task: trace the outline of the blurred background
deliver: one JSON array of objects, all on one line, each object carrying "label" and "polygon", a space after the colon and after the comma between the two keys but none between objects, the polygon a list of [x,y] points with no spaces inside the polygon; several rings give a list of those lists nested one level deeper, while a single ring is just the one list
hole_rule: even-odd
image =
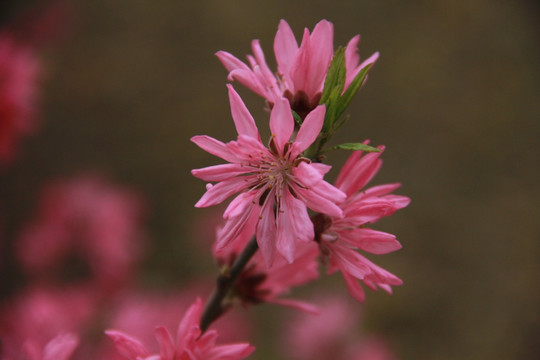
[{"label": "blurred background", "polygon": [[[400,181],[404,185],[396,192],[411,197],[412,205],[373,227],[397,235],[404,249],[389,255],[369,258],[404,279],[404,285],[396,288],[393,296],[369,291],[363,309],[362,332],[382,334],[399,359],[537,359],[540,353],[540,222],[538,178],[540,174],[540,49],[540,8],[535,1],[474,0],[460,1],[202,1],[64,0],[60,40],[38,49],[42,67],[37,128],[18,145],[17,160],[1,170],[0,195],[2,253],[2,296],[7,299],[25,280],[9,256],[21,228],[35,215],[43,184],[91,170],[137,191],[146,205],[145,230],[148,242],[138,283],[148,288],[179,288],[201,276],[213,277],[216,270],[210,256],[208,234],[201,234],[195,227],[217,211],[192,207],[205,190],[204,183],[192,177],[189,170],[220,162],[188,141],[192,135],[206,134],[225,141],[235,138],[225,86],[227,73],[213,53],[225,49],[243,60],[250,51],[250,41],[258,37],[273,69],[272,43],[280,18],[288,21],[299,41],[303,27],[311,29],[322,17],[334,22],[334,45],[345,45],[353,35],[361,34],[360,54],[363,59],[378,50],[381,56],[349,109],[351,119],[334,138],[334,144],[371,139],[372,144],[385,144],[384,166],[372,184]],[[260,325],[253,343],[259,347],[252,359],[275,359],[278,331],[272,327],[275,312],[288,312],[269,305],[249,309]],[[49,4],[44,1],[8,1],[2,7],[3,24],[31,9]],[[311,285],[297,294],[347,291],[337,274]],[[262,128],[267,120],[262,99],[236,86]],[[339,169],[348,153],[332,153],[327,161]]]}]

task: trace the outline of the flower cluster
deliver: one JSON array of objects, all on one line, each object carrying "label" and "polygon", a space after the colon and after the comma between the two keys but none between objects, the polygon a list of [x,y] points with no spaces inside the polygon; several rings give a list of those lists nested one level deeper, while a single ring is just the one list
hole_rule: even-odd
[{"label": "flower cluster", "polygon": [[[408,197],[391,194],[400,184],[382,185],[364,189],[380,168],[384,146],[370,147],[367,142],[342,144],[331,148],[325,148],[326,143],[345,120],[340,118],[351,99],[366,80],[367,73],[378,57],[378,52],[361,63],[357,50],[359,36],[353,37],[345,49],[333,50],[333,25],[325,20],[320,21],[311,33],[306,29],[299,47],[288,24],[281,20],[274,42],[274,49],[278,70],[275,76],[269,68],[258,40],[252,42],[253,55],[248,56],[249,67],[228,52],[220,51],[216,54],[229,73],[228,80],[236,80],[267,100],[271,135],[266,145],[262,142],[256,122],[231,84],[227,84],[232,116],[238,135],[237,139],[225,143],[205,135],[192,137],[192,141],[204,150],[228,162],[191,171],[193,175],[208,182],[207,190],[195,207],[206,207],[218,204],[235,195],[223,214],[224,224],[217,233],[215,255],[222,266],[231,267],[251,237],[257,242],[261,256],[252,258],[232,289],[243,302],[274,301],[271,290],[265,289],[266,297],[260,295],[262,287],[276,273],[302,274],[313,272],[315,262],[305,260],[305,252],[298,251],[313,243],[318,245],[318,256],[331,273],[340,270],[354,299],[364,301],[365,295],[357,280],[375,290],[380,287],[391,294],[391,287],[403,283],[398,277],[379,267],[360,254],[359,250],[375,254],[382,254],[398,250],[401,246],[393,235],[370,229],[365,226],[408,205]],[[321,162],[323,152],[335,149],[354,149],[333,185],[323,179],[332,167]],[[287,288],[301,284],[289,283]],[[317,277],[309,275],[305,281]]]}]

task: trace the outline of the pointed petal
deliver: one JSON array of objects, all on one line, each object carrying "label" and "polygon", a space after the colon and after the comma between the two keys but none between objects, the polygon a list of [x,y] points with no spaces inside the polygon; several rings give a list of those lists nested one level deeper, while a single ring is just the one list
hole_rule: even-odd
[{"label": "pointed petal", "polygon": [[196,177],[205,181],[213,182],[217,182],[226,180],[233,177],[246,173],[248,170],[243,166],[239,164],[221,164],[219,165],[211,166],[203,168],[191,170],[192,175]]},{"label": "pointed petal", "polygon": [[317,212],[331,216],[337,217],[339,218],[343,217],[343,212],[340,207],[333,202],[322,196],[313,191],[307,190],[297,186],[292,188],[297,196],[311,209]]},{"label": "pointed petal", "polygon": [[347,231],[339,231],[340,239],[350,245],[374,254],[386,254],[398,250],[403,246],[397,241],[395,236],[391,234],[366,228],[358,228]]},{"label": "pointed petal", "polygon": [[279,24],[278,29],[274,41],[274,46],[273,46],[279,72],[283,75],[288,74],[298,51],[298,45],[293,33],[289,25],[285,20],[281,20]]},{"label": "pointed petal", "polygon": [[333,56],[333,24],[325,20],[321,20],[315,27],[310,38],[309,76],[307,80],[307,86],[305,89],[310,98],[322,90],[323,85],[328,69],[331,60]]},{"label": "pointed petal", "polygon": [[255,201],[255,197],[259,192],[255,190],[248,192],[239,194],[229,205],[223,214],[223,218],[227,219],[230,218],[240,216],[244,211],[249,210],[250,205]]},{"label": "pointed petal", "polygon": [[227,84],[228,91],[231,110],[232,116],[239,136],[240,135],[244,135],[259,139],[259,133],[254,120],[238,93],[234,90],[233,85]]},{"label": "pointed petal", "polygon": [[291,110],[290,105],[288,100],[282,98],[277,100],[271,112],[270,119],[270,127],[273,139],[280,155],[283,155],[284,144],[289,141],[294,129],[294,121]]},{"label": "pointed petal", "polygon": [[353,297],[355,299],[362,304],[365,300],[365,293],[358,281],[352,276],[347,273],[342,271],[342,275],[346,283],[347,288],[350,293]]},{"label": "pointed petal", "polygon": [[260,216],[260,220],[257,226],[257,242],[262,255],[268,268],[272,267],[274,260],[274,251],[276,240],[276,222],[274,212],[274,196],[269,195],[262,207]]},{"label": "pointed petal", "polygon": [[251,70],[241,69],[237,69],[230,72],[228,78],[229,82],[230,81],[236,80],[249,89],[262,97],[267,97],[267,91],[261,84],[255,73]]},{"label": "pointed petal", "polygon": [[291,153],[293,157],[296,157],[309,147],[315,140],[318,136],[321,131],[323,124],[326,110],[324,105],[319,105],[313,110],[308,114],[301,126],[296,137]]},{"label": "pointed petal", "polygon": [[243,179],[239,178],[233,178],[217,183],[216,185],[207,187],[207,191],[195,205],[198,208],[203,207],[207,207],[215,205],[220,203],[226,199],[234,194],[239,192],[245,189],[249,186]]},{"label": "pointed petal", "polygon": [[188,343],[198,337],[200,333],[199,324],[203,308],[203,304],[201,299],[197,298],[195,302],[189,307],[181,321],[178,327],[176,341],[176,354],[180,355],[185,348]]},{"label": "pointed petal", "polygon": [[250,70],[248,66],[243,62],[228,52],[224,51],[219,51],[215,53],[215,54],[221,62],[226,69],[230,72],[234,70],[239,69]]},{"label": "pointed petal", "polygon": [[162,326],[158,326],[155,330],[155,337],[160,346],[160,353],[161,359],[174,359],[175,350],[174,341],[171,334],[167,329]]},{"label": "pointed petal", "polygon": [[235,163],[238,162],[238,158],[232,153],[224,143],[211,137],[204,135],[199,135],[191,138],[191,141],[197,145],[202,149],[213,155],[217,156],[229,162]]},{"label": "pointed petal", "polygon": [[217,346],[209,350],[205,355],[205,359],[214,360],[240,360],[245,358],[252,354],[255,349],[256,348],[246,343],[237,343],[235,344],[230,344]]}]

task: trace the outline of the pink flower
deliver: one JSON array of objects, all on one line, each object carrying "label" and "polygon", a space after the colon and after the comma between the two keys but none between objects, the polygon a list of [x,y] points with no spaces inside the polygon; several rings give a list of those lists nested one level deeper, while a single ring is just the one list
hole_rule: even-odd
[{"label": "pink flower", "polygon": [[33,50],[28,46],[17,41],[9,34],[0,32],[0,164],[11,161],[16,151],[16,144],[22,136],[32,131],[34,127],[33,117],[37,86],[36,82],[39,72],[39,65]]},{"label": "pink flower", "polygon": [[294,122],[289,103],[284,99],[278,99],[270,115],[270,127],[272,134],[268,148],[263,145],[254,120],[239,96],[228,84],[232,114],[238,134],[238,140],[223,143],[208,136],[195,136],[191,140],[204,150],[229,162],[230,163],[192,170],[193,175],[205,181],[218,182],[214,185],[207,185],[207,191],[197,203],[195,207],[206,207],[218,204],[234,194],[240,193],[229,205],[224,213],[224,217],[227,221],[218,240],[218,250],[226,246],[238,236],[253,213],[257,213],[259,217],[256,228],[257,241],[267,265],[273,264],[274,248],[290,262],[294,261],[297,242],[309,242],[313,240],[313,227],[307,211],[307,207],[319,212],[338,218],[342,216],[342,210],[335,204],[345,199],[345,194],[323,180],[323,175],[331,168],[326,165],[313,163],[300,155],[315,141],[321,130],[325,111],[324,106],[319,106],[307,116],[293,141]]},{"label": "pink flower", "polygon": [[[318,313],[318,309],[312,305],[302,301],[280,297],[289,293],[291,288],[311,282],[319,277],[317,258],[319,254],[317,246],[314,242],[299,243],[297,249],[297,255],[294,262],[290,263],[278,254],[270,271],[259,251],[250,260],[236,281],[233,287],[233,293],[245,307],[250,304],[271,303],[290,307],[310,313]],[[239,236],[228,246],[218,251],[216,246],[213,247],[213,252],[219,266],[231,267],[236,259],[243,250],[255,233],[255,229],[259,214],[253,213],[246,226]]]},{"label": "pink flower", "polygon": [[[362,152],[358,151],[351,155],[342,169],[335,183],[336,187],[347,195],[347,200],[339,205],[343,212],[343,217],[338,217],[319,214],[314,217],[315,239],[319,244],[322,254],[328,258],[330,262],[329,272],[340,270],[353,297],[359,301],[364,301],[365,295],[363,290],[356,280],[361,280],[365,285],[374,290],[379,287],[391,294],[391,285],[401,285],[402,281],[394,275],[379,267],[357,252],[361,250],[375,254],[384,254],[400,249],[401,245],[396,239],[394,235],[366,228],[367,224],[375,222],[381,218],[393,214],[396,210],[406,207],[410,201],[409,197],[389,194],[401,185],[397,183],[377,186],[359,192],[373,177],[378,171],[382,163],[379,152],[370,153],[362,157]],[[385,147],[379,146],[382,153]]]},{"label": "pink flower", "polygon": [[[274,51],[278,69],[277,76],[270,70],[267,64],[261,47],[258,40],[252,40],[252,47],[253,55],[247,56],[250,67],[226,51],[220,51],[215,54],[229,72],[229,80],[237,80],[244,85],[267,100],[272,106],[282,97],[289,99],[292,108],[303,118],[319,104],[327,72],[333,56],[333,24],[323,19],[316,25],[311,34],[305,28],[300,48],[287,21],[281,20],[274,41]],[[346,80],[345,89],[348,87],[361,68],[376,61],[378,57],[378,52],[360,64],[360,59],[357,53],[357,46],[360,38],[358,34],[348,44],[346,50]]]},{"label": "pink flower", "polygon": [[25,228],[16,245],[17,254],[26,271],[31,274],[42,278],[53,277],[63,270],[62,266],[69,257],[78,256],[83,260],[80,264],[87,267],[90,273],[90,280],[111,290],[125,282],[131,277],[135,264],[141,253],[140,241],[142,236],[139,224],[142,217],[142,208],[140,198],[130,190],[116,186],[97,176],[90,175],[57,182],[46,187],[42,194],[37,217],[30,225]]},{"label": "pink flower", "polygon": [[177,332],[175,341],[167,329],[161,326],[156,327],[155,332],[156,339],[160,345],[160,353],[152,355],[141,342],[121,332],[113,330],[107,330],[106,333],[114,342],[118,352],[126,358],[130,360],[238,360],[246,358],[254,351],[253,347],[246,343],[240,343],[224,345],[216,345],[216,341],[218,336],[217,331],[212,330],[202,333],[199,327],[199,323],[203,308],[203,304],[201,299],[197,299],[195,303],[189,308],[180,323]]}]

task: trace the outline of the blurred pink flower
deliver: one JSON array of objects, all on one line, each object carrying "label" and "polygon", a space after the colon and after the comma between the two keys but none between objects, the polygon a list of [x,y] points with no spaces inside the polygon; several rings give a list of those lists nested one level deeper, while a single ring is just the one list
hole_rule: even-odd
[{"label": "blurred pink flower", "polygon": [[136,262],[141,254],[141,236],[140,223],[142,212],[141,202],[137,194],[112,184],[97,176],[82,176],[75,179],[57,182],[45,188],[42,194],[36,219],[24,229],[16,245],[17,254],[26,271],[34,276],[54,278],[60,271],[53,271],[60,269],[64,272],[66,261],[76,256],[79,264],[87,265],[90,272],[90,280],[111,290],[130,279]]},{"label": "blurred pink flower", "polygon": [[319,106],[308,115],[302,124],[294,140],[290,140],[294,130],[294,121],[289,104],[284,98],[277,101],[270,115],[270,127],[272,134],[268,148],[262,144],[258,130],[252,117],[239,95],[228,85],[232,114],[238,134],[238,140],[224,143],[208,136],[193,136],[192,141],[204,150],[229,162],[230,163],[192,170],[193,175],[205,181],[217,182],[216,186],[207,184],[207,191],[197,203],[195,207],[206,207],[218,204],[236,193],[240,193],[228,206],[223,216],[227,221],[218,238],[217,250],[226,246],[238,236],[253,213],[258,213],[256,232],[259,247],[267,265],[272,266],[275,248],[289,263],[295,259],[297,243],[313,241],[313,227],[307,211],[308,207],[314,210],[337,218],[342,216],[342,210],[334,203],[345,200],[345,194],[322,179],[330,166],[313,163],[300,155],[315,141],[321,130],[325,111],[324,106]]},{"label": "blurred pink flower", "polygon": [[22,350],[25,356],[24,359],[29,360],[69,360],[72,354],[76,348],[79,342],[78,337],[72,333],[64,333],[58,335],[46,344],[43,349],[36,345],[30,341],[25,343]]},{"label": "blurred pink flower", "polygon": [[[311,34],[305,28],[300,48],[289,25],[285,20],[281,20],[274,41],[274,51],[278,69],[277,76],[268,68],[259,40],[252,40],[252,47],[253,55],[247,56],[250,67],[226,51],[220,51],[215,54],[229,72],[228,80],[237,80],[244,85],[267,100],[272,107],[282,97],[286,97],[290,102],[291,108],[303,118],[319,104],[327,72],[333,56],[333,24],[323,19],[316,25]],[[357,34],[349,43],[346,48],[346,77],[345,90],[362,68],[377,61],[378,53],[373,54],[370,58],[360,64],[360,58],[357,53],[357,46],[360,38]]]},{"label": "blurred pink flower", "polygon": [[[70,287],[69,289],[49,288],[31,288],[17,295],[7,304],[0,309],[0,337],[2,341],[3,353],[13,357],[19,353],[24,344],[33,353],[41,351],[51,339],[60,334],[68,332],[78,333],[86,326],[96,310],[95,295],[90,289],[83,287]],[[54,344],[62,343],[59,338]]]},{"label": "blurred pink flower", "polygon": [[224,345],[216,345],[218,334],[216,330],[210,330],[202,333],[199,327],[199,323],[203,308],[203,304],[200,298],[196,301],[187,311],[179,324],[175,341],[170,333],[165,327],[161,326],[156,327],[155,332],[155,336],[160,346],[160,350],[159,354],[152,355],[140,341],[116,330],[107,330],[106,333],[114,342],[118,352],[128,359],[133,360],[224,360],[238,360],[246,358],[254,351],[253,347],[246,343],[240,343]]},{"label": "blurred pink flower", "polygon": [[330,260],[329,274],[339,269],[352,296],[359,301],[364,301],[366,295],[356,279],[360,280],[371,289],[376,290],[378,286],[391,294],[391,285],[401,285],[402,281],[392,274],[374,264],[355,250],[361,250],[375,254],[384,254],[400,249],[401,245],[396,239],[394,235],[366,228],[367,224],[376,222],[383,217],[388,216],[408,205],[410,201],[408,197],[389,194],[401,185],[397,183],[377,186],[360,191],[374,176],[382,165],[382,161],[379,157],[385,148],[380,146],[381,152],[375,152],[362,156],[362,152],[358,151],[352,154],[343,167],[334,185],[347,195],[347,200],[339,205],[343,211],[343,217],[338,217],[319,214],[313,218],[315,230],[315,239],[319,244],[322,254]]},{"label": "blurred pink flower", "polygon": [[0,32],[0,164],[9,162],[15,155],[17,144],[21,137],[32,131],[35,127],[34,120],[34,109],[37,92],[37,82],[40,70],[39,64],[33,49],[28,45],[17,40],[7,32]]},{"label": "blurred pink flower", "polygon": [[282,353],[288,357],[297,360],[325,360],[329,359],[340,360],[393,360],[393,354],[382,340],[377,340],[371,336],[367,337],[359,334],[358,327],[361,320],[359,308],[345,298],[333,295],[329,295],[310,300],[321,309],[319,316],[303,313],[294,314],[286,321],[282,338]]}]

